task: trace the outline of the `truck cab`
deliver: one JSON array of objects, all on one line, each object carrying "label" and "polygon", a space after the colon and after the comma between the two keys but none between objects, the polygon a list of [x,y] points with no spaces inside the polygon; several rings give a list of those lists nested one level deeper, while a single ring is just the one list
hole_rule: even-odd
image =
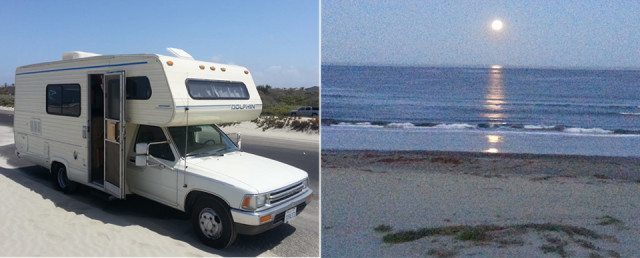
[{"label": "truck cab", "polygon": [[215,124],[166,127],[159,127],[144,125],[138,127],[135,143],[127,167],[129,191],[171,206],[176,206],[190,214],[194,229],[202,240],[212,246],[221,248],[231,243],[237,234],[258,234],[291,220],[307,206],[311,193],[306,172],[283,163],[241,151],[237,144]]}]

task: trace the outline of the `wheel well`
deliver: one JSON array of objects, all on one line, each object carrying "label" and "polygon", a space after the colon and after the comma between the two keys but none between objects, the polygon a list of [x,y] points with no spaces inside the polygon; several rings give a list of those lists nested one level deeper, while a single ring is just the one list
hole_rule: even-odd
[{"label": "wheel well", "polygon": [[53,173],[58,167],[59,166],[63,166],[64,168],[64,164],[61,163],[57,161],[53,161],[51,164],[50,171],[50,173]]},{"label": "wheel well", "polygon": [[199,199],[206,197],[211,198],[217,201],[221,204],[228,208],[230,208],[229,204],[221,198],[212,194],[196,190],[189,192],[185,200],[185,204],[184,207],[185,213],[190,214],[192,207],[196,204]]}]

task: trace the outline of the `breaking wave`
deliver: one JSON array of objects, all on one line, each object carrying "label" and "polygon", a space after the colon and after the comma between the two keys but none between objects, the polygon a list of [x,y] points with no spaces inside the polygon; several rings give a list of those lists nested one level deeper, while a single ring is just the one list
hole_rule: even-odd
[{"label": "breaking wave", "polygon": [[491,130],[522,131],[534,132],[537,131],[545,131],[558,132],[572,134],[633,134],[640,135],[640,131],[633,130],[619,129],[589,128],[574,127],[562,125],[533,125],[511,124],[494,124],[482,123],[478,124],[458,123],[425,123],[417,124],[406,122],[338,122],[331,120],[329,121],[323,121],[323,125],[327,126],[338,127],[363,128],[396,129],[421,130],[439,129],[442,130]]}]

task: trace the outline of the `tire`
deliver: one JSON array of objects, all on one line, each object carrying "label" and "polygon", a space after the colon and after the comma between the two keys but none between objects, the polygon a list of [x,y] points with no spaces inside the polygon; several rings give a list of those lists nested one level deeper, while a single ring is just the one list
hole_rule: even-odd
[{"label": "tire", "polygon": [[193,229],[201,241],[205,244],[216,249],[223,249],[234,243],[237,234],[229,209],[218,201],[209,197],[204,197],[197,202],[191,213],[191,218]]},{"label": "tire", "polygon": [[297,113],[290,113],[290,116],[293,117],[297,116]]},{"label": "tire", "polygon": [[61,191],[66,194],[72,193],[77,190],[78,184],[68,179],[66,170],[66,166],[57,163],[52,165],[52,169],[53,182],[56,189]]}]

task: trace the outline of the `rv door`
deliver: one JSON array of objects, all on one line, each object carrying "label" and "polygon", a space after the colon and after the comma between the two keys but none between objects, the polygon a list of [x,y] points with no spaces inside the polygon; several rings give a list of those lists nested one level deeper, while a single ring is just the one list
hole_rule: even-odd
[{"label": "rv door", "polygon": [[125,147],[125,120],[124,116],[125,110],[125,100],[126,96],[124,71],[118,71],[116,72],[109,72],[104,75],[105,110],[104,115],[105,134],[104,141],[104,167],[105,171],[104,176],[104,185],[107,192],[118,198],[125,198],[124,188]]}]

